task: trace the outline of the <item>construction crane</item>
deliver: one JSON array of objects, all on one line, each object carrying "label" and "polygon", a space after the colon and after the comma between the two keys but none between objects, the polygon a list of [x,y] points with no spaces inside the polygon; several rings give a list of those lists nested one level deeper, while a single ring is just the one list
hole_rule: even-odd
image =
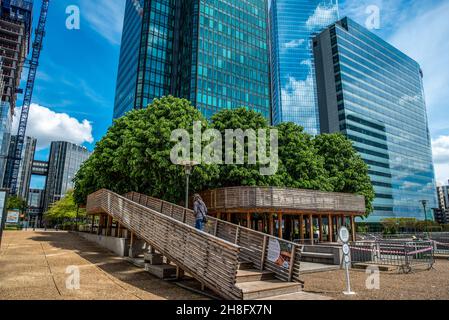
[{"label": "construction crane", "polygon": [[43,41],[45,34],[46,21],[47,19],[49,4],[50,0],[42,0],[41,10],[39,20],[35,32],[35,38],[32,47],[32,54],[29,63],[29,71],[24,96],[19,125],[18,128],[17,141],[15,147],[13,168],[10,186],[10,193],[15,195],[17,192],[17,185],[20,165],[22,160],[22,153],[24,145],[28,118],[33,92],[35,80],[39,63],[40,54],[43,47]]}]

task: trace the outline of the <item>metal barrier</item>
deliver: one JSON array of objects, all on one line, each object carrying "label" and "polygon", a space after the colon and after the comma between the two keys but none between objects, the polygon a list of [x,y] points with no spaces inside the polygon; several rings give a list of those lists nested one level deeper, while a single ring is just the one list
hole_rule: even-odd
[{"label": "metal barrier", "polygon": [[398,270],[407,273],[420,266],[430,269],[434,263],[434,249],[432,241],[424,241],[379,240],[375,241],[363,241],[351,243],[351,258],[353,264],[362,263],[377,265],[396,266]]}]

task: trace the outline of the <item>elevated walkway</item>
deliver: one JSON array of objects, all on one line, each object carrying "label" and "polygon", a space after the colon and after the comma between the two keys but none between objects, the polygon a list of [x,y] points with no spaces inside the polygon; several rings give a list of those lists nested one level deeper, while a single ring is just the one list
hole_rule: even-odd
[{"label": "elevated walkway", "polygon": [[87,206],[87,214],[107,214],[123,226],[162,254],[173,263],[223,298],[239,300],[244,299],[277,298],[290,294],[301,292],[303,285],[299,278],[300,274],[300,260],[303,247],[301,245],[210,217],[204,232],[194,228],[194,216],[193,211],[161,200],[136,193],[130,193],[124,196],[103,189],[89,196]]}]

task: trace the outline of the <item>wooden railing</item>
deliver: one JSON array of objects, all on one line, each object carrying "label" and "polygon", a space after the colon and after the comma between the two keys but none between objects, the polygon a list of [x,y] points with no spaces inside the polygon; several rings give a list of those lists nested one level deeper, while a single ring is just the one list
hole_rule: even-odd
[{"label": "wooden railing", "polygon": [[228,299],[242,299],[242,291],[235,286],[239,261],[240,247],[235,244],[195,229],[189,224],[183,223],[184,218],[190,221],[185,210],[172,206],[171,214],[161,214],[162,211],[167,212],[167,207],[165,203],[159,202],[159,207],[153,205],[157,203],[143,206],[140,201],[134,201],[132,197],[124,197],[107,190],[101,190],[88,197],[87,210],[88,214],[99,213],[106,213],[153,247],[181,268],[190,274],[206,286],[221,296]]},{"label": "wooden railing", "polygon": [[[252,262],[257,269],[262,270],[267,270],[273,272],[278,279],[290,282],[303,282],[299,279],[300,275],[300,262],[303,246],[299,244],[288,241],[260,232],[208,216],[208,222],[205,227],[205,232],[231,243],[240,246],[240,260],[245,261]],[[158,199],[134,192],[125,195],[125,197],[135,202],[159,212],[172,218],[185,223],[192,227],[196,224],[193,211],[177,205]],[[283,254],[281,259],[276,262],[272,261],[270,252],[278,246]],[[283,260],[286,262],[280,265]]]}]

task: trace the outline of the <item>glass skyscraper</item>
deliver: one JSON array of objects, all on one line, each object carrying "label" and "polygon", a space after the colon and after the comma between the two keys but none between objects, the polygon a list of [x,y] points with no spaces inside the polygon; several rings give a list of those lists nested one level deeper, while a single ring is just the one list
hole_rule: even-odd
[{"label": "glass skyscraper", "polygon": [[[228,108],[246,107],[261,113],[270,120],[270,84],[267,22],[268,8],[265,0],[228,1],[224,0],[144,0],[141,18],[135,11],[134,1],[127,0],[114,114],[115,119],[132,109],[146,107],[153,99],[167,95],[172,95],[190,100],[207,118],[221,109]],[[136,49],[133,42],[137,37],[141,46]],[[128,59],[133,63],[127,63],[126,56],[134,56]],[[135,27],[139,22],[139,16],[141,29]]]},{"label": "glass skyscraper", "polygon": [[140,8],[143,6],[143,0],[126,0],[125,17],[125,23],[123,27],[119,65],[115,96],[114,115],[115,119],[129,110],[129,106],[133,105],[135,101],[137,78],[136,74],[138,67],[139,48],[141,28],[142,28],[142,20]]},{"label": "glass skyscraper", "polygon": [[424,220],[425,216],[421,200],[427,200],[428,218],[432,217],[431,209],[437,207],[435,179],[423,84],[423,74],[418,63],[361,26],[349,19],[344,18],[326,29],[314,39],[314,43],[321,128],[323,132],[341,132],[349,138],[370,168],[370,176],[375,189],[374,213],[369,217],[369,222],[378,222],[384,218],[396,217],[415,218]]},{"label": "glass skyscraper", "polygon": [[48,167],[48,175],[46,180],[45,195],[43,204],[44,208],[43,212],[46,212],[53,203],[63,198],[69,190],[73,189],[74,185],[73,179],[75,178],[76,174],[82,165],[90,156],[90,152],[85,147],[63,141],[57,141],[51,143]]},{"label": "glass skyscraper", "polygon": [[304,127],[307,132],[314,135],[320,133],[318,106],[316,94],[315,71],[312,42],[313,36],[338,19],[338,0],[271,0],[269,18],[271,45],[271,66],[272,115],[274,124],[285,122],[293,122]]}]

